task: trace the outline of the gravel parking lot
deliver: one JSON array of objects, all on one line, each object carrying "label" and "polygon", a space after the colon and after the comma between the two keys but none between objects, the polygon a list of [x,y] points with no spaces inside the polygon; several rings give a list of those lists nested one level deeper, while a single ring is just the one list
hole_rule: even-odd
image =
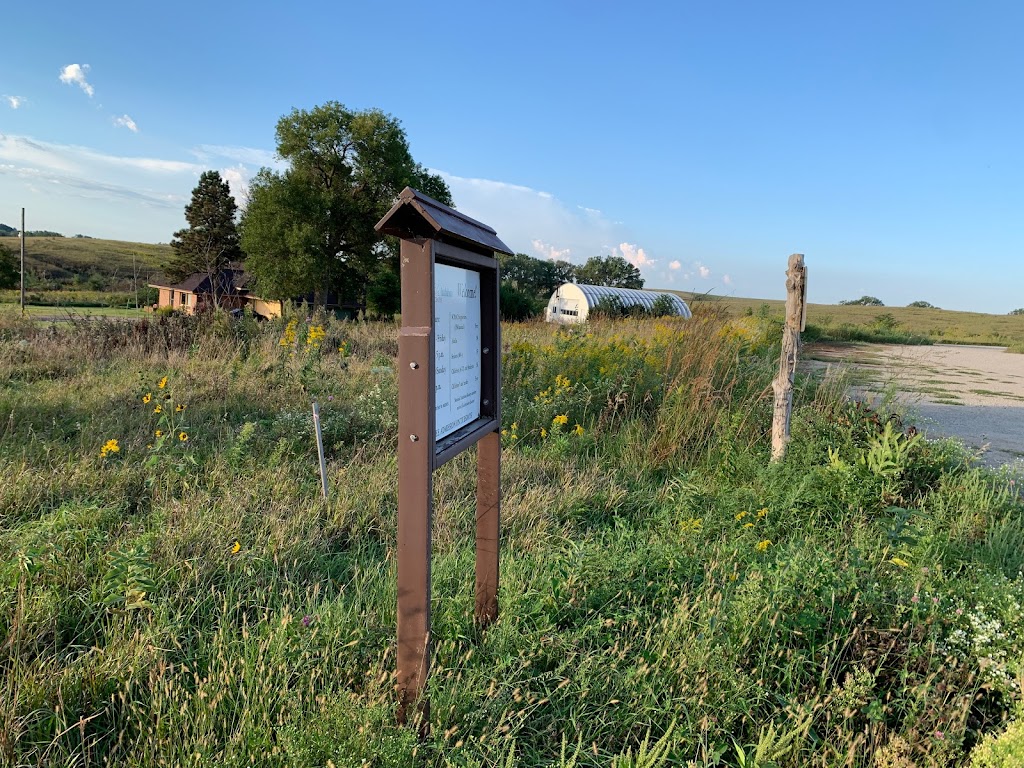
[{"label": "gravel parking lot", "polygon": [[1024,355],[1007,353],[1004,348],[953,345],[910,346],[864,344],[844,347],[808,347],[808,357],[812,365],[841,364],[852,366],[856,396],[876,398],[891,396],[905,408],[908,420],[914,423],[930,437],[954,437],[981,454],[982,462],[990,466],[1017,464],[1024,468]]}]

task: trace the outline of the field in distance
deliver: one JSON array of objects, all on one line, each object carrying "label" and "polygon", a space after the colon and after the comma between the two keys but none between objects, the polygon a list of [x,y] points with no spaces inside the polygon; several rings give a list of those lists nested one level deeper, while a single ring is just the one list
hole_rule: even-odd
[{"label": "field in distance", "polygon": [[[28,236],[25,246],[26,268],[29,291],[89,289],[100,291],[126,291],[132,289],[135,278],[142,285],[159,275],[174,253],[169,245],[74,237],[36,237]],[[20,239],[16,237],[0,237],[0,243],[16,254],[20,253]]]},{"label": "field in distance", "polygon": [[[808,338],[835,341],[879,341],[899,343],[947,343],[1007,346],[1016,351],[1024,351],[1024,315],[1001,315],[930,308],[821,304],[809,303],[807,311]],[[785,301],[735,297],[721,297],[672,290],[693,306],[701,302],[710,302],[722,308],[730,315],[765,314],[783,317]]]}]

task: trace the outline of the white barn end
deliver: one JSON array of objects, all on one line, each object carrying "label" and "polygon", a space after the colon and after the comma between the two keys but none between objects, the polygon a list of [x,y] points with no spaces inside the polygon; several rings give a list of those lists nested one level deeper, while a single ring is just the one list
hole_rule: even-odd
[{"label": "white barn end", "polygon": [[653,309],[656,300],[662,296],[668,296],[677,315],[689,319],[692,314],[687,304],[676,294],[665,292],[570,283],[565,283],[557,288],[550,298],[545,311],[546,322],[567,323],[580,323],[586,321],[592,308],[604,298],[617,297],[624,307],[641,306],[648,310]]}]

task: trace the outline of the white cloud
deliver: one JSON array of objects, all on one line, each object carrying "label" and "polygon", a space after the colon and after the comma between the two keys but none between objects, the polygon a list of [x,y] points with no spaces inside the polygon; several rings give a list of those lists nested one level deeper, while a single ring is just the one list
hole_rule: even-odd
[{"label": "white cloud", "polygon": [[698,271],[701,278],[705,279],[709,278],[711,274],[711,270],[707,267],[702,264],[698,264],[696,267]]},{"label": "white cloud", "polygon": [[125,114],[120,117],[114,117],[114,123],[116,126],[125,127],[134,133],[138,133],[138,126],[132,118],[126,114]]},{"label": "white cloud", "polygon": [[670,270],[676,271],[680,270],[682,265],[679,260],[675,260],[670,262],[668,266]]},{"label": "white cloud", "polygon": [[197,175],[206,168],[198,164],[165,159],[109,155],[86,147],[51,143],[20,136],[0,134],[0,159],[27,165],[44,167],[65,172],[76,171],[95,176],[97,173],[110,172],[114,169],[127,169],[167,175],[186,174]]},{"label": "white cloud", "polygon": [[87,82],[86,75],[89,69],[89,65],[81,65],[76,63],[68,65],[61,69],[60,81],[69,84],[77,84],[91,98],[94,94],[94,90],[92,85]]},{"label": "white cloud", "polygon": [[644,249],[634,244],[624,242],[619,244],[617,250],[619,254],[634,266],[640,269],[647,267],[652,267],[657,262],[648,256]]},{"label": "white cloud", "polygon": [[553,261],[562,260],[569,260],[571,253],[571,248],[565,248],[559,249],[554,246],[539,239],[533,239],[531,242],[534,252],[542,257]]},{"label": "white cloud", "polygon": [[732,286],[733,282],[733,281],[730,275],[727,274],[723,276],[723,284]]},{"label": "white cloud", "polygon": [[240,209],[247,205],[249,196],[249,183],[251,175],[248,169],[242,163],[235,166],[223,169],[220,172],[223,179],[228,183],[231,193]]},{"label": "white cloud", "polygon": [[25,101],[23,97],[21,97],[10,95],[5,95],[4,97],[7,101],[11,109],[17,110]]}]

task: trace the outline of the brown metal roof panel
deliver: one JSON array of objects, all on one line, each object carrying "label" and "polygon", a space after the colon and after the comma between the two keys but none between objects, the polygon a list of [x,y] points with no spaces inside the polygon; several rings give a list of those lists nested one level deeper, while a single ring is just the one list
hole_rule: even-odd
[{"label": "brown metal roof panel", "polygon": [[[410,234],[432,237],[450,237],[474,245],[508,254],[513,252],[498,238],[494,229],[416,190],[406,187],[401,193],[397,202],[376,226],[378,232],[407,238]],[[410,216],[414,211],[416,216]]]}]

